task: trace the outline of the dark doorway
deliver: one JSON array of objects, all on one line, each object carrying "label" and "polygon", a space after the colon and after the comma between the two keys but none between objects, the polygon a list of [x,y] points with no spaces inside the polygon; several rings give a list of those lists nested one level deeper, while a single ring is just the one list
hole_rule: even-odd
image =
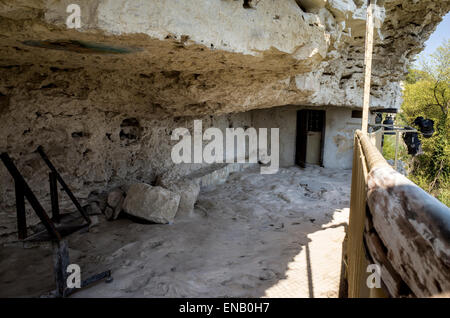
[{"label": "dark doorway", "polygon": [[295,163],[303,168],[307,164],[315,164],[323,166],[323,148],[325,132],[325,111],[321,110],[308,110],[304,109],[297,112],[297,126],[296,149]]}]

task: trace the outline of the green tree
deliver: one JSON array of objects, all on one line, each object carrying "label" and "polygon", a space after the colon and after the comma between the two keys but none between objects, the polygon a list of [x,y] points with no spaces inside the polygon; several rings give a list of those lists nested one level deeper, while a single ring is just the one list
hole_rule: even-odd
[{"label": "green tree", "polygon": [[402,111],[402,119],[410,124],[419,116],[434,120],[436,132],[432,138],[427,139],[421,138],[424,153],[415,159],[410,159],[411,173],[411,179],[440,199],[449,206],[450,202],[450,160],[449,127],[450,121],[449,117],[450,97],[450,40],[446,40],[427,61],[422,62],[421,69],[410,69],[404,84]]}]

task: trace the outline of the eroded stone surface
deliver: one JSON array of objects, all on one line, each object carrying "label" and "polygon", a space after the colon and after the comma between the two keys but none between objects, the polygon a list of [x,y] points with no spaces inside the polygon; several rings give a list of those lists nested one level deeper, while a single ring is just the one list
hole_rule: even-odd
[{"label": "eroded stone surface", "polygon": [[197,200],[200,190],[200,185],[193,180],[186,179],[182,180],[173,180],[162,178],[159,181],[160,185],[165,188],[180,195],[180,200],[178,208],[177,215],[189,215],[193,213],[194,205]]},{"label": "eroded stone surface", "polygon": [[153,186],[143,183],[139,183],[131,186],[128,190],[123,206],[124,211],[129,214],[140,218],[146,220],[157,223],[172,223],[177,212],[180,199],[180,195],[158,186],[153,187]]},{"label": "eroded stone surface", "polygon": [[[0,6],[2,46],[2,73],[7,80],[2,84],[1,93],[13,99],[31,89],[40,95],[66,97],[84,100],[110,110],[120,109],[124,104],[133,104],[133,109],[144,109],[149,113],[160,111],[178,115],[221,113],[292,104],[351,106],[361,107],[362,93],[365,17],[365,1],[342,0],[314,1],[298,0],[272,1],[268,0],[254,1],[252,10],[243,8],[242,1],[212,1],[198,0],[186,2],[129,0],[115,1],[109,0],[79,1],[82,11],[82,27],[79,31],[67,30],[64,24],[67,16],[66,7],[71,1],[8,1]],[[372,96],[372,106],[397,107],[400,101],[399,82],[402,78],[410,61],[423,47],[424,42],[450,7],[450,1],[416,1],[388,0],[379,2],[375,15],[379,28],[376,34]],[[30,40],[64,40],[78,40],[141,49],[135,53],[110,55],[84,54],[30,47],[20,42]]]},{"label": "eroded stone surface", "polygon": [[107,199],[107,203],[110,207],[115,208],[118,206],[121,200],[124,195],[122,190],[120,189],[115,189],[109,193]]}]

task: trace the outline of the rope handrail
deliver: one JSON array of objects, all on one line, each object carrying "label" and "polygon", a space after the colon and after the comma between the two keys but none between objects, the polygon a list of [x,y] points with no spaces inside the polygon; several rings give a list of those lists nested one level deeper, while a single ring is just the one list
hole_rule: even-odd
[{"label": "rope handrail", "polygon": [[356,135],[360,142],[365,156],[368,169],[369,172],[377,167],[391,167],[383,156],[374,145],[373,145],[368,136],[361,131],[357,129]]}]

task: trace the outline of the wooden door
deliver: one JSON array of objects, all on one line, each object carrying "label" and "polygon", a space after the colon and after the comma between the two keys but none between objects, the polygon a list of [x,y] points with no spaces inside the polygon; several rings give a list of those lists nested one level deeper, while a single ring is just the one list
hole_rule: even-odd
[{"label": "wooden door", "polygon": [[306,159],[307,140],[308,124],[308,110],[298,110],[297,113],[297,127],[296,146],[296,150],[295,163],[301,167],[305,167]]}]

